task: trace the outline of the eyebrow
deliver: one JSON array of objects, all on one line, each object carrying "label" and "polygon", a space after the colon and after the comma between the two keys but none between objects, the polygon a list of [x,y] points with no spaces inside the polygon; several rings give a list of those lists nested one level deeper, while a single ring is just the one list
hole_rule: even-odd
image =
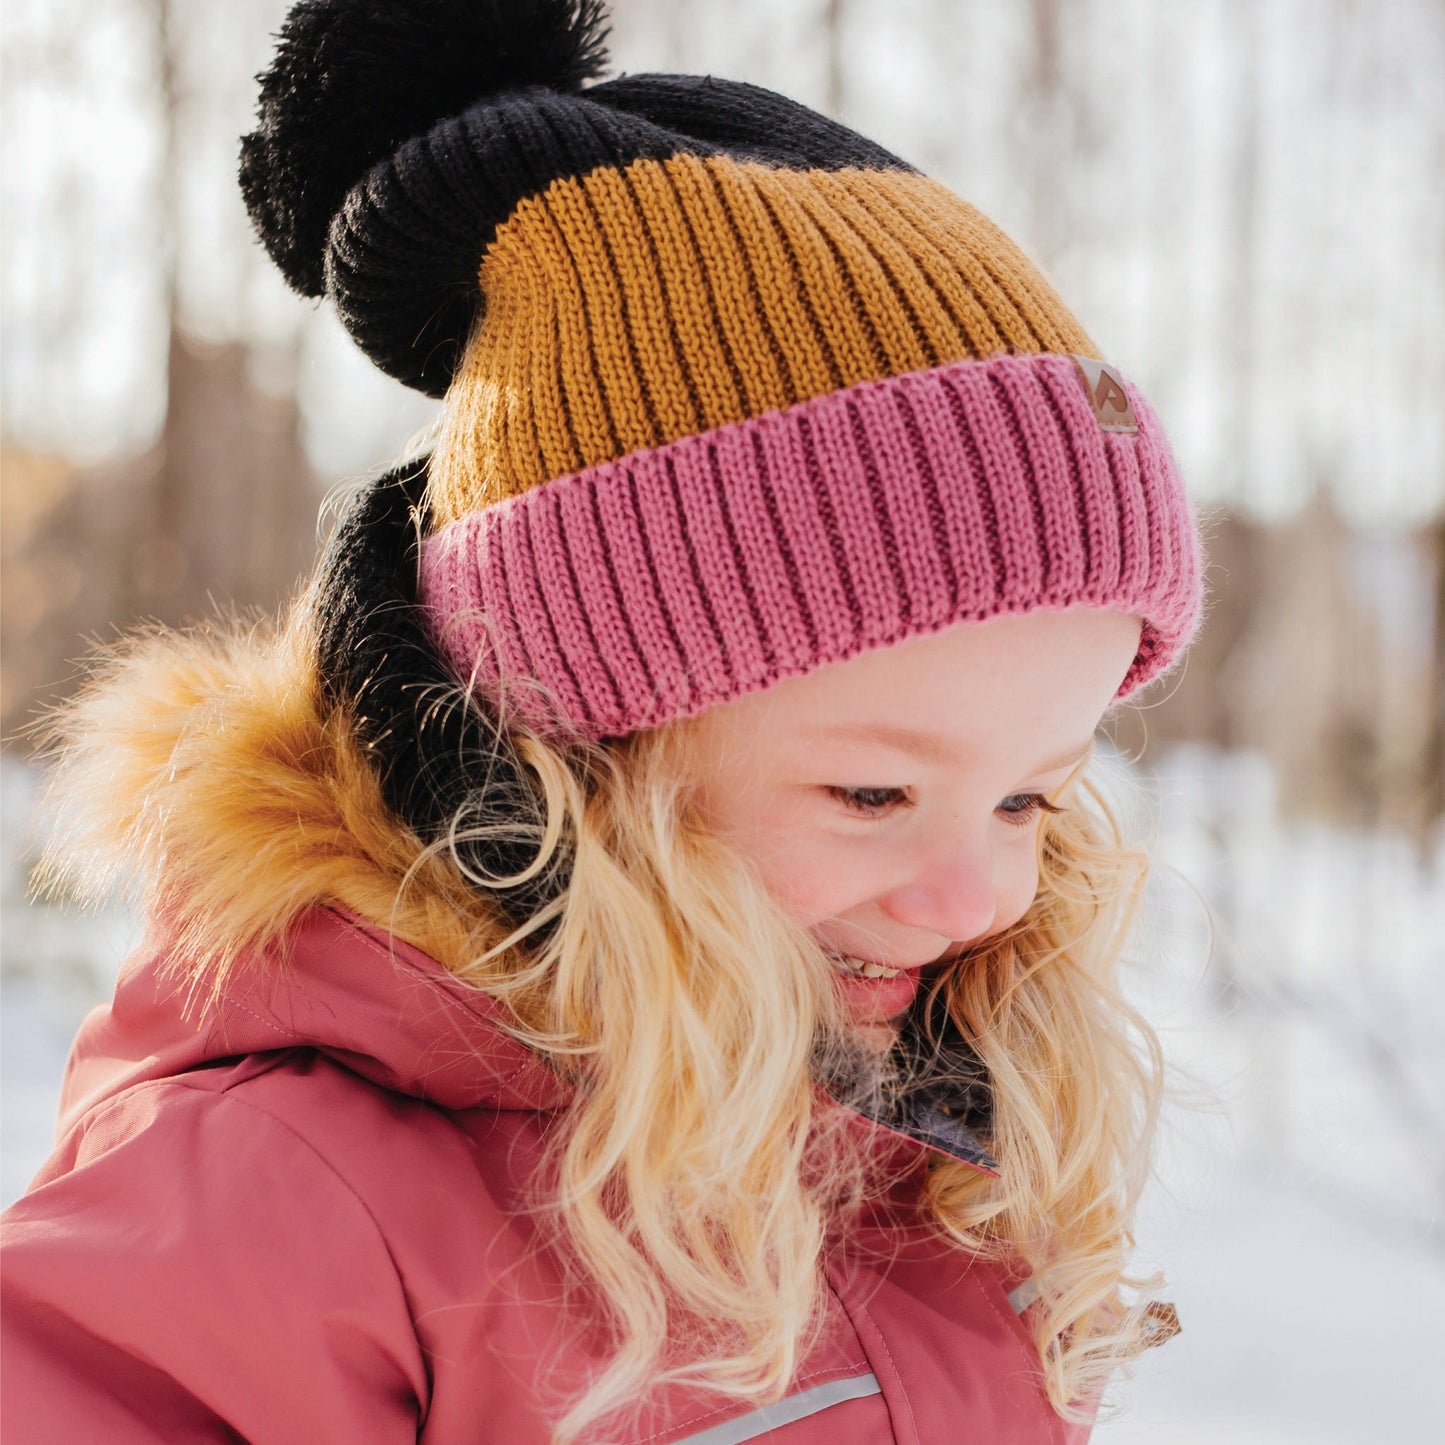
[{"label": "eyebrow", "polygon": [[[942,739],[933,734],[898,725],[860,722],[827,725],[807,730],[814,736],[853,741],[877,742],[934,765],[947,765],[956,761],[956,754]],[[1040,764],[1033,773],[1046,773],[1074,764],[1091,751],[1095,740],[1092,736],[1083,743]]]}]

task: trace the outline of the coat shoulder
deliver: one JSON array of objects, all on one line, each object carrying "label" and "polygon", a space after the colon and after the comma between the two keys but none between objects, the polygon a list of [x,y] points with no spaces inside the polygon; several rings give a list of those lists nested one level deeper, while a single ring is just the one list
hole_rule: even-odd
[{"label": "coat shoulder", "polygon": [[[291,1091],[286,1079],[300,1061],[294,1058],[263,1067],[250,1058],[136,1086],[87,1112],[4,1222],[5,1358],[17,1388],[7,1391],[6,1426],[22,1438],[72,1438],[69,1430],[120,1441],[161,1437],[137,1433],[136,1421],[173,1421],[186,1439],[201,1421],[254,1439],[291,1437],[309,1420],[316,1438],[331,1436],[347,1420],[346,1438],[412,1438],[429,1388],[426,1364],[416,1339],[408,1288],[377,1214],[303,1125],[277,1111]],[[353,1101],[367,1096],[360,1080],[357,1089],[339,1085]]]},{"label": "coat shoulder", "polygon": [[[540,1141],[541,1120],[520,1111],[448,1110],[364,1076],[315,1048],[299,1047],[221,1060],[171,1076],[138,1084],[84,1114],[35,1183],[80,1168],[124,1144],[171,1160],[161,1168],[177,1183],[199,1188],[192,1153],[197,1138],[214,1141],[215,1190],[225,1197],[241,1198],[282,1175],[325,1175],[371,1219],[391,1249],[396,1231],[448,1232],[436,1214],[455,1215],[459,1196],[504,1207],[515,1191],[507,1184],[508,1164]],[[301,1194],[295,1202],[300,1224],[316,1224],[319,1199]]]}]

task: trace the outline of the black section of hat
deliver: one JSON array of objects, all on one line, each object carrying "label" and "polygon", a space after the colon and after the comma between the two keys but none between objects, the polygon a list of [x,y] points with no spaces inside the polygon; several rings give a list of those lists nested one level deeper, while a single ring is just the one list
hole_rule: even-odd
[{"label": "black section of hat", "polygon": [[[525,870],[535,857],[543,819],[542,803],[507,735],[479,699],[469,699],[431,646],[416,599],[417,529],[426,477],[424,459],[378,475],[353,501],[327,546],[313,594],[318,678],[328,704],[345,709],[380,781],[386,805],[426,844],[442,839],[457,825],[457,857],[473,877],[505,877]],[[524,885],[488,890],[508,919],[519,926],[566,890],[572,853],[565,836],[547,869]],[[466,838],[468,827],[502,824],[511,834],[480,841]],[[548,922],[533,937],[542,942],[556,924]]]},{"label": "black section of hat", "polygon": [[580,98],[535,91],[501,97],[436,125],[425,135],[407,141],[348,194],[332,228],[326,263],[327,287],[343,323],[368,357],[385,373],[431,396],[445,393],[483,304],[479,275],[482,259],[496,232],[521,201],[561,179],[643,158],[665,159],[685,149],[706,153],[711,148],[684,140],[649,123]]},{"label": "black section of hat", "polygon": [[241,140],[241,188],[260,237],[291,286],[309,297],[324,294],[323,256],[331,223],[347,192],[374,166],[411,138],[497,93],[536,85],[560,92],[575,90],[605,69],[605,8],[600,0],[299,0],[282,23],[274,62],[260,77],[257,129]]},{"label": "black section of hat", "polygon": [[521,203],[559,181],[645,159],[719,155],[793,169],[912,169],[884,149],[793,100],[756,86],[704,76],[627,75],[575,93],[604,63],[601,6],[581,0],[473,5],[302,0],[283,27],[276,61],[262,79],[258,129],[242,141],[241,187],[258,233],[292,287],[309,296],[329,294],[357,344],[382,371],[431,396],[445,393],[485,301],[480,292],[480,264],[498,229]]},{"label": "black section of hat", "polygon": [[847,168],[914,171],[912,166],[869,139],[783,95],[752,84],[713,77],[656,73],[621,76],[586,88],[585,99],[640,118],[687,142],[689,150],[701,146],[739,160],[751,160],[785,169],[834,171]]}]

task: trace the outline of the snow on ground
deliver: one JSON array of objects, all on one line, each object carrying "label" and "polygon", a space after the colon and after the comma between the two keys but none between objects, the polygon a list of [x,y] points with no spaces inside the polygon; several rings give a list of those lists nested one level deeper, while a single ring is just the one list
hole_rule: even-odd
[{"label": "snow on ground", "polygon": [[1435,1393],[1441,1343],[1433,1322],[1445,1287],[1445,1261],[1415,1238],[1381,1236],[1339,1214],[1326,1194],[1264,1172],[1233,1168],[1215,1172],[1191,1199],[1186,1216],[1163,1222],[1157,1207],[1142,1233],[1145,1251],[1166,1265],[1184,1332],[1140,1362],[1120,1417],[1095,1429],[1095,1445],[1385,1445],[1421,1445],[1441,1439],[1441,1406]]},{"label": "snow on ground", "polygon": [[[1157,865],[1130,975],[1130,990],[1163,1037],[1175,1074],[1161,1137],[1158,1176],[1141,1213],[1139,1267],[1164,1269],[1184,1333],[1145,1357],[1112,1394],[1120,1409],[1095,1429],[1095,1445],[1423,1445],[1441,1438],[1436,1303],[1445,1296],[1445,1237],[1439,1217],[1445,1178],[1445,833],[1423,863],[1397,838],[1284,827],[1273,817],[1270,779],[1260,760],[1180,748],[1156,776],[1157,806],[1139,793],[1133,816],[1158,816]],[[2,776],[5,829],[3,1000],[0,1040],[0,1204],[16,1198],[46,1154],[68,1042],[86,1009],[103,996],[136,928],[122,912],[89,919],[20,901],[35,782],[25,769],[7,762]]]},{"label": "snow on ground", "polygon": [[139,933],[136,920],[120,909],[87,915],[26,902],[26,872],[33,863],[37,839],[37,779],[29,768],[9,758],[0,760],[0,962],[0,1208],[17,1198],[49,1152],[60,1085],[71,1039],[88,1010],[108,997],[116,970]]}]

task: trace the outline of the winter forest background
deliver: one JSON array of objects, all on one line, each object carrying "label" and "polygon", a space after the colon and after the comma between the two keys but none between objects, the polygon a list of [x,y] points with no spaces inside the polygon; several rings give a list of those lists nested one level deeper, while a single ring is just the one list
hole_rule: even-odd
[{"label": "winter forest background", "polygon": [[[1105,1445],[1279,1445],[1438,1438],[1436,1303],[1445,1291],[1445,196],[1445,6],[1437,0],[615,0],[614,67],[717,72],[781,89],[854,125],[976,202],[1038,259],[1101,347],[1155,402],[1208,519],[1212,616],[1185,672],[1116,720],[1116,772],[1159,862],[1130,980],[1178,1068],[1141,1240],[1141,1263],[1166,1269],[1185,1333],[1143,1361],[1095,1438]],[[400,454],[431,408],[365,364],[329,314],[291,297],[250,237],[233,175],[283,0],[6,0],[3,29],[3,597],[3,1202],[18,1194],[47,1149],[64,1049],[82,1011],[103,996],[135,925],[122,908],[93,918],[25,902],[36,775],[21,728],[63,690],[84,643],[147,616],[176,621],[228,605],[273,607],[308,567],[331,514],[317,511],[329,491]]]}]

